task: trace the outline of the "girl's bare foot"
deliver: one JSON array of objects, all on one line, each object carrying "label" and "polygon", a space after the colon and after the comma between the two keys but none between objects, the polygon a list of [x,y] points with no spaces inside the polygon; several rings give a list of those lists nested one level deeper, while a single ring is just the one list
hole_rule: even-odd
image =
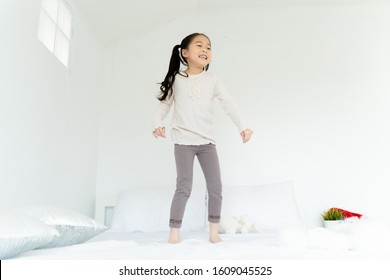
[{"label": "girl's bare foot", "polygon": [[219,223],[210,223],[210,242],[214,243],[218,243],[223,241],[222,240],[219,235]]},{"label": "girl's bare foot", "polygon": [[170,231],[169,240],[168,238],[168,243],[174,244],[179,243],[180,243],[180,229],[178,228],[171,228]]},{"label": "girl's bare foot", "polygon": [[211,236],[210,234],[210,242],[213,243],[217,243],[222,242],[222,238],[221,240],[218,234],[218,236]]}]

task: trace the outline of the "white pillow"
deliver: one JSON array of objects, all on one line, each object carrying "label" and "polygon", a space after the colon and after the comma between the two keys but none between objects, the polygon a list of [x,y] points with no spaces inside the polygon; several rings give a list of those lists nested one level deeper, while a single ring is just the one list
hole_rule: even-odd
[{"label": "white pillow", "polygon": [[[174,193],[174,189],[158,188],[138,188],[138,189],[122,191],[118,194],[117,205],[115,206],[111,225],[111,229],[116,230],[134,232],[146,232],[169,231],[169,220],[171,203]],[[199,188],[193,187],[191,195],[187,203],[183,220],[181,231],[196,231],[203,230],[205,226],[205,216],[206,212],[205,207],[205,188]]]},{"label": "white pillow", "polygon": [[0,259],[5,259],[13,257],[21,253],[37,248],[45,246],[51,242],[54,238],[59,236],[59,233],[54,229],[35,219],[12,210],[4,209],[0,209]]},{"label": "white pillow", "polygon": [[295,198],[292,181],[263,185],[255,186],[223,187],[222,216],[228,216],[239,217],[243,215],[249,216],[255,223],[257,228],[261,230],[278,230],[286,228],[290,228],[301,227],[302,225]]},{"label": "white pillow", "polygon": [[46,248],[67,246],[82,243],[88,240],[102,232],[108,228],[87,216],[72,210],[65,209],[57,207],[27,207],[18,209],[22,213],[37,219],[58,231],[60,235],[53,238],[51,242],[39,248]]}]

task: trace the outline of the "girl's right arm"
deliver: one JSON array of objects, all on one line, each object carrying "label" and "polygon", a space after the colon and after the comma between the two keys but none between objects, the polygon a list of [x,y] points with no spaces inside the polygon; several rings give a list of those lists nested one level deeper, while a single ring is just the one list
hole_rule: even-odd
[{"label": "girl's right arm", "polygon": [[158,106],[156,111],[153,125],[154,129],[152,133],[156,138],[159,137],[165,137],[165,126],[163,122],[165,118],[168,114],[173,103],[173,96],[171,96],[164,99],[166,100],[160,101],[159,106]]}]

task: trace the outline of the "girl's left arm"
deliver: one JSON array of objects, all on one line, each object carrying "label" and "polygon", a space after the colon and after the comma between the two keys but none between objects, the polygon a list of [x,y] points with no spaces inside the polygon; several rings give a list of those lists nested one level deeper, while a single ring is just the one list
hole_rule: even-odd
[{"label": "girl's left arm", "polygon": [[240,109],[235,101],[231,96],[221,81],[218,79],[216,83],[215,93],[216,97],[219,101],[222,107],[226,113],[236,125],[239,131],[243,141],[245,143],[249,141],[253,132],[251,129],[249,129],[243,116]]}]

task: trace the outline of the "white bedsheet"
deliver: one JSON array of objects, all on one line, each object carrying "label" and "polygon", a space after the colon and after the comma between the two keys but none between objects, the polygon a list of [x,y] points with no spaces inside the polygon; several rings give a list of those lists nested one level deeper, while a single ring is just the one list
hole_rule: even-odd
[{"label": "white bedsheet", "polygon": [[309,230],[291,230],[280,232],[265,232],[250,234],[221,235],[223,242],[214,245],[208,241],[208,234],[204,232],[183,232],[181,244],[167,244],[167,232],[145,233],[137,233],[117,232],[110,230],[99,235],[85,243],[67,247],[35,250],[20,255],[15,259],[32,259],[89,260],[105,259],[116,260],[126,259],[149,260],[153,259],[208,260],[256,259],[279,260],[287,260],[291,259],[304,260],[311,259],[324,260],[347,259],[390,259],[390,246],[381,246],[377,243],[375,247],[367,246],[355,246],[351,240],[355,240],[357,236],[347,235],[343,232],[333,232],[320,228]]}]

